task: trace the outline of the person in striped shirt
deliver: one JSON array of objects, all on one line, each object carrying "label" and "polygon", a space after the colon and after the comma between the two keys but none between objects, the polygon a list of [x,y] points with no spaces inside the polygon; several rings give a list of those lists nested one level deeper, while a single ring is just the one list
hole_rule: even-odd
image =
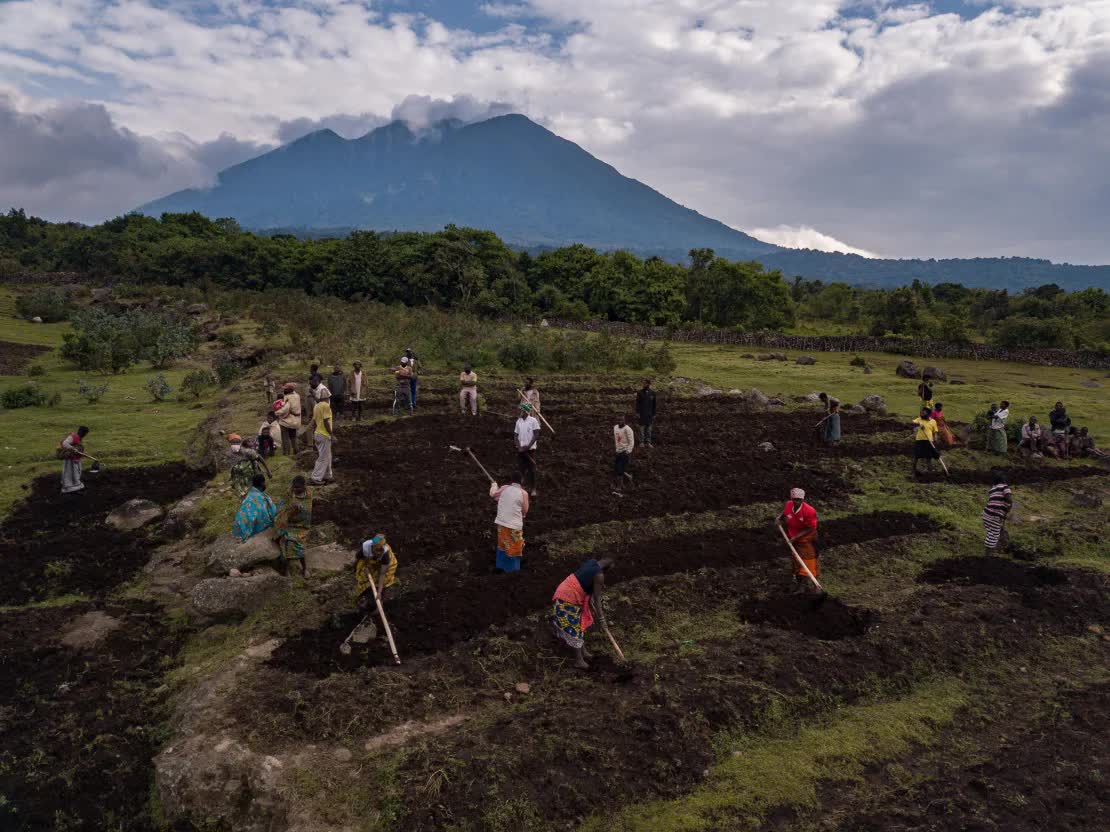
[{"label": "person in striped shirt", "polygon": [[985,553],[989,556],[1001,545],[1004,549],[1009,541],[1004,529],[1005,521],[1012,508],[1013,502],[1011,489],[1007,483],[1005,474],[998,469],[991,473],[993,484],[988,494],[987,502],[982,515],[985,532]]}]

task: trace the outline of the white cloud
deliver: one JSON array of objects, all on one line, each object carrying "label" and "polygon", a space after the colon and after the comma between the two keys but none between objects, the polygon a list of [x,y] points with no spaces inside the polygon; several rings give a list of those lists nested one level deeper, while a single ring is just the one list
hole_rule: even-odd
[{"label": "white cloud", "polygon": [[[1110,0],[969,2],[973,17],[933,13],[928,4],[873,0],[873,16],[844,16],[856,3],[827,0],[530,0],[486,4],[485,18],[505,24],[493,32],[459,31],[420,13],[418,2],[391,16],[360,0],[190,3],[178,0],[18,0],[0,3],[0,81],[21,90],[24,115],[76,95],[104,108],[115,126],[139,138],[177,136],[163,152],[197,163],[193,174],[202,179],[211,172],[180,137],[201,148],[226,140],[260,148],[325,125],[351,136],[396,113],[425,124],[444,112],[480,117],[486,101],[526,113],[686,205],[740,228],[812,225],[826,235],[890,255],[961,256],[1002,252],[1110,262],[1110,241],[1101,227],[1110,212],[1110,114],[1100,91],[1110,84]],[[117,201],[105,176],[104,210]],[[51,213],[69,209],[61,198]]]},{"label": "white cloud", "polygon": [[853,254],[875,259],[881,255],[851,246],[833,237],[806,226],[796,226],[780,225],[772,228],[757,228],[748,230],[747,233],[763,241],[788,248],[803,249],[812,249],[820,251]]}]

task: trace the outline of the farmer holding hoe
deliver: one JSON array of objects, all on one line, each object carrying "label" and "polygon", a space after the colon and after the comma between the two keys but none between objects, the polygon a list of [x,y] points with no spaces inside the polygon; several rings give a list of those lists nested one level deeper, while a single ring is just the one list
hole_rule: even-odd
[{"label": "farmer holding hoe", "polygon": [[521,414],[515,424],[514,434],[517,452],[518,464],[522,483],[526,484],[532,497],[537,496],[537,468],[536,455],[538,443],[538,435],[542,427],[533,414],[533,408],[531,404],[525,402],[520,405]]},{"label": "farmer holding hoe", "polygon": [[558,586],[553,596],[553,605],[550,620],[556,637],[574,652],[575,668],[589,670],[587,659],[592,658],[585,646],[585,635],[596,619],[604,630],[608,630],[601,598],[605,588],[605,572],[614,565],[612,559],[604,558],[600,560],[588,559]]},{"label": "farmer holding hoe", "polygon": [[497,512],[495,522],[497,539],[495,569],[505,573],[518,572],[521,567],[524,544],[523,524],[530,507],[529,496],[521,484],[522,478],[519,471],[514,471],[509,484],[500,487],[496,482],[491,482],[489,494],[491,498],[497,501]]},{"label": "farmer holding hoe", "polygon": [[[815,580],[820,577],[820,564],[817,543],[818,516],[815,508],[805,502],[805,491],[800,488],[793,488],[781,514],[775,519],[775,525],[785,530],[786,535],[790,543]],[[795,561],[793,573],[795,584],[795,594],[809,591],[812,585],[804,567]]]},{"label": "farmer holding hoe", "polygon": [[85,487],[81,480],[81,458],[88,456],[84,452],[83,439],[89,432],[89,428],[85,426],[80,426],[77,431],[65,437],[58,446],[58,456],[63,462],[61,485],[61,493],[67,494],[80,492]]}]

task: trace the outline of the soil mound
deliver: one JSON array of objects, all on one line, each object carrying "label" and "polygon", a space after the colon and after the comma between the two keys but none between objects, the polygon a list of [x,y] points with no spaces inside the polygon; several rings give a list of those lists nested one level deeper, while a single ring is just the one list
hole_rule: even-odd
[{"label": "soil mound", "polygon": [[763,600],[745,600],[738,606],[738,614],[741,619],[752,624],[762,624],[780,629],[793,631],[822,640],[832,641],[862,636],[877,622],[877,614],[871,610],[849,606],[837,599],[829,597],[822,602],[818,597],[798,594]]},{"label": "soil mound", "polygon": [[0,341],[0,375],[10,376],[19,374],[27,363],[39,355],[50,351],[49,347],[16,343],[5,341]]},{"label": "soil mound", "polygon": [[919,577],[919,582],[934,584],[949,583],[982,584],[1018,590],[1057,586],[1067,583],[1069,579],[1068,574],[1062,570],[1045,566],[1031,566],[993,557],[960,557],[941,560],[928,567]]},{"label": "soil mound", "polygon": [[[1049,482],[1065,481],[1087,477],[1110,476],[1110,470],[1091,466],[1061,468],[1047,467],[1036,468],[1004,469],[1010,486]],[[916,481],[923,482],[949,482],[959,484],[978,484],[989,485],[993,484],[993,475],[991,471],[981,470],[968,471],[955,469],[950,465],[950,476],[946,477],[943,471],[935,470],[931,473],[923,472],[917,476]]]}]

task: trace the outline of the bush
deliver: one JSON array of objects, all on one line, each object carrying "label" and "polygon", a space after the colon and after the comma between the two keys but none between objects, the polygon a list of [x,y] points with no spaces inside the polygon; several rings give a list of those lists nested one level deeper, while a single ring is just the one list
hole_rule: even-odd
[{"label": "bush", "polygon": [[866,360],[858,356],[854,356],[850,362],[850,366],[861,367],[866,367],[867,365]]},{"label": "bush", "polygon": [[191,394],[195,399],[199,399],[203,392],[214,384],[214,379],[210,372],[203,370],[195,370],[186,375],[181,384],[181,392]]},{"label": "bush", "polygon": [[17,409],[35,406],[41,406],[48,403],[48,396],[34,384],[28,384],[21,387],[9,388],[0,395],[0,404],[6,409]]},{"label": "bush", "polygon": [[38,287],[18,296],[15,303],[16,313],[21,317],[27,319],[38,317],[44,322],[56,322],[65,320],[70,316],[71,304],[70,295],[66,290],[53,287]]},{"label": "bush", "polygon": [[103,397],[109,386],[107,382],[99,385],[90,385],[83,378],[77,381],[78,389],[78,394],[84,398],[88,403],[93,404],[97,402]]},{"label": "bush", "polygon": [[218,353],[213,360],[213,368],[218,384],[222,386],[226,386],[240,376],[243,371],[241,364],[232,356],[227,353]]},{"label": "bush", "polygon": [[243,344],[244,340],[243,336],[237,332],[222,332],[217,339],[218,344],[226,349],[234,349],[239,347]]},{"label": "bush", "polygon": [[672,354],[667,343],[663,343],[651,356],[650,364],[656,373],[663,376],[671,375],[677,368],[677,363]]},{"label": "bush", "polygon": [[[988,433],[991,421],[988,411],[984,410],[976,414],[971,426],[972,435],[980,437],[985,444]],[[1007,440],[1011,448],[1017,445],[1021,438],[1021,418],[1015,416],[1012,409],[1006,424],[1006,430]]]},{"label": "bush", "polygon": [[165,401],[166,397],[173,391],[162,373],[158,373],[155,377],[149,379],[145,385],[145,388],[151,396],[153,401],[158,402]]},{"label": "bush", "polygon": [[65,335],[61,353],[63,357],[77,365],[79,369],[109,374],[121,373],[138,361],[141,353],[141,342],[130,315],[118,315],[98,309],[84,309],[74,314],[72,319],[74,331]]},{"label": "bush", "polygon": [[25,373],[26,376],[34,378],[44,376],[46,373],[45,369],[40,365],[31,365],[26,368]]},{"label": "bush", "polygon": [[538,365],[540,357],[540,350],[535,342],[522,337],[518,337],[505,343],[498,351],[498,361],[504,366],[522,373],[531,371]]}]

